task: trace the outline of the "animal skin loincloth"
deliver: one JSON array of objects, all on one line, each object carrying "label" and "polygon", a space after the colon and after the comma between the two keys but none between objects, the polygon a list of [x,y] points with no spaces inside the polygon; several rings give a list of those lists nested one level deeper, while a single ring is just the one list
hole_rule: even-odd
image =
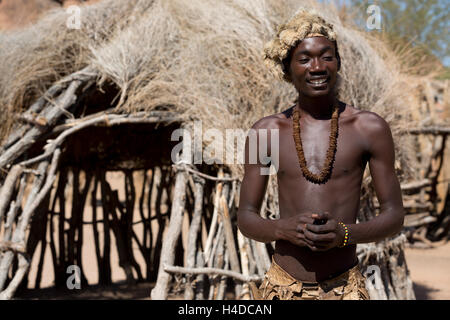
[{"label": "animal skin loincloth", "polygon": [[361,273],[358,265],[335,277],[321,282],[301,282],[294,278],[277,264],[272,257],[272,264],[267,272],[261,285],[257,288],[255,284],[250,284],[251,291],[255,300],[371,300],[365,286],[365,278]]}]

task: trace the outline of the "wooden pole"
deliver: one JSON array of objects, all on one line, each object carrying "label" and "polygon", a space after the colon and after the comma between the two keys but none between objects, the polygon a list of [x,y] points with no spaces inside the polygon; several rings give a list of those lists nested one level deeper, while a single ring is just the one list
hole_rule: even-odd
[{"label": "wooden pole", "polygon": [[[9,211],[7,215],[7,219],[4,228],[3,242],[8,242],[11,240],[13,228],[13,224],[16,219],[17,214],[22,205],[22,201],[24,194],[24,193],[26,186],[26,179],[25,175],[22,175],[19,185],[19,191],[16,200],[11,202],[10,210]],[[0,261],[2,260],[0,256]]]},{"label": "wooden pole", "polygon": [[[43,127],[39,127],[35,126],[30,128],[15,144],[13,144],[0,155],[0,168],[5,166],[22,155],[27,150],[46,132],[48,131],[48,128],[54,126],[57,122],[77,100],[77,92],[84,82],[83,80],[74,80],[69,84],[67,88],[56,100],[54,105],[47,109],[42,111],[40,115],[45,124]],[[88,79],[89,79],[94,76],[89,76]]]},{"label": "wooden pole", "polygon": [[0,228],[2,223],[4,215],[8,208],[13,192],[15,188],[16,182],[21,175],[23,171],[23,167],[18,165],[14,165],[11,169],[8,174],[2,187],[0,190]]},{"label": "wooden pole", "polygon": [[61,190],[62,188],[64,191],[65,181],[65,173],[63,173],[63,169],[60,169],[58,175],[59,173],[58,183],[55,191],[53,196],[53,200],[51,205],[49,214],[50,216],[48,221],[49,225],[49,233],[50,241],[49,245],[52,258],[53,266],[53,271],[56,283],[56,276],[59,272],[59,261],[55,243],[56,243],[55,236],[56,232],[55,231],[54,218],[56,215],[56,204],[60,196]]},{"label": "wooden pole", "polygon": [[123,232],[119,218],[117,215],[116,209],[121,210],[119,201],[117,191],[112,191],[106,179],[101,180],[102,194],[102,200],[105,204],[105,208],[107,211],[106,215],[107,217],[111,216],[110,225],[112,230],[115,237],[117,249],[119,260],[119,266],[123,269],[126,276],[126,280],[128,285],[135,284],[135,280],[133,276],[131,265],[127,255],[125,235]]},{"label": "wooden pole", "polygon": [[55,287],[63,287],[65,284],[65,269],[68,267],[66,262],[67,258],[66,231],[65,233],[66,208],[65,210],[66,203],[65,190],[68,183],[69,172],[68,168],[63,168],[60,172],[60,174],[63,178],[63,183],[59,185],[61,188],[57,190],[58,192],[59,211],[58,224],[58,237],[59,259],[57,265],[57,270],[55,273]]},{"label": "wooden pole", "polygon": [[[208,267],[212,267],[220,269],[222,268],[224,247],[225,241],[225,237],[223,233],[223,224],[224,223],[220,222],[218,232],[217,230],[217,235],[214,240],[214,244],[209,261],[207,265]],[[214,278],[209,277],[209,281],[210,283],[208,300],[213,300],[217,293],[217,289],[218,281],[217,277],[212,277]]]},{"label": "wooden pole", "polygon": [[172,266],[175,258],[174,252],[177,241],[180,234],[184,209],[186,193],[186,174],[183,170],[176,173],[174,195],[168,229],[166,237],[164,238],[161,255],[157,280],[154,288],[151,292],[151,300],[159,300],[166,299],[168,292],[168,287],[170,278],[170,274],[164,270],[164,265]]},{"label": "wooden pole", "polygon": [[[140,245],[136,236],[136,240],[140,249],[145,261],[145,265],[146,269],[145,278],[146,281],[150,281],[151,271],[151,261],[152,239],[151,216],[150,208],[148,205],[148,218],[145,217],[144,205],[146,195],[149,199],[151,189],[147,195],[146,191],[147,181],[147,171],[145,168],[143,171],[143,181],[142,185],[141,194],[139,198],[139,213],[141,218],[143,222],[143,236],[142,245]],[[151,182],[149,185],[151,186]]]},{"label": "wooden pole", "polygon": [[126,206],[125,215],[122,214],[121,221],[123,232],[125,236],[125,245],[127,252],[127,257],[131,265],[135,271],[137,275],[138,281],[143,281],[142,273],[139,265],[136,260],[134,256],[134,252],[132,244],[133,224],[134,210],[136,199],[136,189],[135,189],[133,173],[130,169],[125,172],[125,182]]},{"label": "wooden pole", "polygon": [[[48,209],[50,200],[51,192],[49,192],[40,205],[36,210],[33,218],[29,227],[30,231],[28,236],[27,245],[26,251],[29,256],[33,256],[39,242],[41,243],[40,251],[38,261],[38,269],[36,275],[34,287],[39,287],[41,279],[45,253],[47,249],[47,238],[46,240],[47,231]],[[21,284],[19,290],[22,288],[26,288],[28,283],[28,279],[25,279]]]},{"label": "wooden pole", "polygon": [[[194,197],[195,195],[194,211],[191,224],[189,231],[188,237],[187,256],[187,260],[186,267],[191,268],[195,267],[195,263],[197,248],[197,237],[199,232],[201,221],[202,214],[203,196],[203,192],[205,181],[204,179],[194,175],[193,178],[195,186],[195,190]],[[191,279],[192,275],[187,276],[186,288],[184,296],[185,300],[192,300],[194,296],[194,292]]]},{"label": "wooden pole", "polygon": [[230,270],[226,270],[219,268],[212,268],[208,267],[198,268],[187,268],[176,266],[168,266],[168,265],[164,267],[165,272],[174,273],[187,273],[203,275],[205,274],[210,275],[221,275],[233,278],[239,281],[243,282],[254,281],[259,281],[263,279],[259,276],[255,275],[251,276],[245,276],[240,273],[235,272]]},{"label": "wooden pole", "polygon": [[[213,239],[217,225],[218,214],[220,197],[221,196],[223,183],[222,182],[218,182],[216,189],[216,191],[214,203],[214,209],[212,219],[208,236],[204,251],[205,259],[206,263],[209,256]],[[223,176],[223,172],[221,167],[218,174],[218,178],[222,178]]]},{"label": "wooden pole", "polygon": [[[205,280],[205,275],[201,273],[199,273],[196,278],[195,283],[196,281],[195,292],[195,296],[196,300],[204,300],[204,287],[205,283],[204,278]],[[196,267],[199,268],[203,267],[205,264],[203,252],[199,249],[197,252],[197,258]]]},{"label": "wooden pole", "polygon": [[[49,162],[43,162],[39,164],[38,170],[40,174],[36,176],[30,193],[28,196],[27,201],[25,207],[29,207],[41,188],[44,182],[45,178],[45,173],[47,169]],[[5,252],[0,262],[0,293],[4,288],[5,284],[8,274],[8,272],[14,256],[13,252]],[[25,247],[25,242],[21,244]],[[11,234],[11,238],[14,236]],[[17,230],[17,225],[16,228]]]},{"label": "wooden pole", "polygon": [[[242,273],[245,277],[249,275],[249,270],[248,247],[246,244],[244,237],[238,228],[237,233],[238,241],[240,257],[241,259],[241,265]],[[243,286],[241,295],[243,300],[250,300],[250,294],[249,287],[248,283],[244,283]]]},{"label": "wooden pole", "polygon": [[[66,89],[71,82],[75,80],[81,80],[86,83],[96,76],[92,67],[89,66],[68,76],[67,76],[51,86],[45,93],[45,94],[38,98],[21,116],[24,118],[34,120],[33,117],[37,114],[42,113],[41,117],[45,114],[53,107],[53,103],[50,102],[55,99],[56,95],[60,94],[62,90]],[[19,140],[30,129],[30,125],[27,123],[14,130],[8,138],[7,142],[0,148],[0,153],[1,153]]]},{"label": "wooden pole", "polygon": [[161,200],[164,187],[163,171],[161,167],[155,166],[152,171],[152,175],[151,188],[149,198],[149,205],[150,217],[155,216],[157,220],[158,224],[158,231],[156,235],[155,243],[153,251],[150,260],[151,260],[152,270],[151,281],[156,280],[158,267],[159,265],[160,253],[162,245],[162,238],[165,226],[166,221],[161,212]]},{"label": "wooden pole", "polygon": [[[32,191],[29,197],[33,196],[27,203],[20,217],[12,238],[13,243],[25,243],[25,231],[29,224],[29,220],[34,212],[47,195],[51,188],[56,177],[56,172],[58,165],[61,151],[58,147],[54,153],[45,182],[40,190],[36,189],[34,193]],[[0,299],[10,299],[14,293],[28,270],[29,264],[29,259],[23,255],[19,255],[19,267],[12,281],[4,291],[0,293]],[[0,277],[3,273],[7,274],[12,259],[11,255],[11,259],[5,260],[2,259],[2,264],[0,267]],[[48,166],[48,163],[44,162],[39,166],[40,172],[42,172],[41,178],[43,178],[45,170]],[[38,181],[34,186],[38,187],[42,185],[42,181]],[[0,291],[4,286],[4,281],[0,280]]]},{"label": "wooden pole", "polygon": [[109,210],[108,204],[110,200],[109,195],[106,189],[106,171],[101,171],[99,176],[101,193],[101,198],[103,218],[103,246],[102,269],[103,277],[99,279],[102,285],[108,285],[112,283],[111,272],[111,264],[110,260],[111,248],[111,237],[110,232],[111,228],[110,226],[111,224],[109,216]]},{"label": "wooden pole", "polygon": [[[229,256],[231,269],[232,271],[240,273],[240,264],[236,248],[233,229],[229,213],[226,199],[222,196],[221,200],[223,219],[227,249]],[[236,293],[236,297],[240,296],[240,293],[242,288],[240,284],[237,284],[235,289]]]},{"label": "wooden pole", "polygon": [[[227,277],[223,275],[222,275],[220,280],[215,299],[218,300],[223,300],[225,295],[225,291],[227,282]],[[225,251],[224,258],[224,264],[223,268],[224,270],[228,270],[229,268],[229,255],[228,251]]]}]

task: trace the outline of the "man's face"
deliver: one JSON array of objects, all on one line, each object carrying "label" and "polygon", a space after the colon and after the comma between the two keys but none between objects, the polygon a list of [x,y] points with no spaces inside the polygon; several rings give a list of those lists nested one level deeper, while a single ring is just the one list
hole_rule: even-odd
[{"label": "man's face", "polygon": [[299,92],[304,95],[310,97],[317,97],[331,94],[336,84],[338,64],[335,52],[335,44],[325,37],[318,36],[304,39],[299,44],[292,53],[289,68],[290,76],[294,85]]}]

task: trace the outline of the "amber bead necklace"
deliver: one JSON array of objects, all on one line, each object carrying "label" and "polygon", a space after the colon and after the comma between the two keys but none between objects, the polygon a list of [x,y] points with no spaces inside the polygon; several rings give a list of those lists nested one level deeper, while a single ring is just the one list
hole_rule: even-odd
[{"label": "amber bead necklace", "polygon": [[331,120],[331,125],[329,145],[326,155],[325,163],[322,169],[319,174],[314,174],[308,169],[306,160],[304,154],[301,138],[300,117],[299,109],[296,104],[293,111],[293,136],[297,152],[299,162],[302,172],[306,179],[314,183],[321,184],[326,182],[330,178],[334,160],[337,147],[338,128],[339,112],[339,107],[337,104],[334,109]]}]

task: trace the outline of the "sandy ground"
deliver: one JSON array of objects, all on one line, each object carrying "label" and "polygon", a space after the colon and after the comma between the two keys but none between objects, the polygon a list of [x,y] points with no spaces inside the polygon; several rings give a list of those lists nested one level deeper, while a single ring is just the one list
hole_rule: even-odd
[{"label": "sandy ground", "polygon": [[405,251],[406,259],[412,280],[413,280],[417,300],[433,300],[450,299],[450,241],[445,245],[430,249],[423,249],[407,248]]}]

